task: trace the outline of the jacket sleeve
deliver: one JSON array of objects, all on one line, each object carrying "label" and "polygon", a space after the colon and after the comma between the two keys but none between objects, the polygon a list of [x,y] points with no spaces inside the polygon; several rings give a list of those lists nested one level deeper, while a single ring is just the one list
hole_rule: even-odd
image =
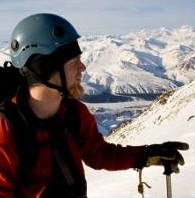
[{"label": "jacket sleeve", "polygon": [[95,169],[118,170],[124,170],[130,168],[135,168],[135,165],[141,153],[145,147],[145,145],[141,146],[126,146],[124,147],[119,144],[118,145],[106,142],[103,137],[101,133],[99,133],[97,126],[97,124],[93,115],[92,115],[84,104],[80,104],[79,106],[81,119],[81,128],[80,135],[81,143],[82,157],[85,163],[89,166]]},{"label": "jacket sleeve", "polygon": [[3,198],[13,198],[14,196],[14,191],[17,178],[18,163],[18,159],[17,155],[15,151],[15,143],[14,138],[12,134],[9,126],[5,119],[0,116],[0,197]]}]

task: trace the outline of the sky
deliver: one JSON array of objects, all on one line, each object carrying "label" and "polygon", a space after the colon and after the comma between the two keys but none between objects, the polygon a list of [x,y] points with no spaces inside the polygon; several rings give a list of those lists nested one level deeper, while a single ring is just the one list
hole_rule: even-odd
[{"label": "sky", "polygon": [[117,34],[125,34],[134,31],[138,31],[142,29],[152,29],[160,27],[173,28],[185,25],[194,26],[195,12],[195,0],[121,0],[100,0],[96,1],[90,0],[48,0],[0,0],[0,41],[9,41],[11,33],[17,23],[26,16],[40,12],[48,12],[60,15],[64,17],[70,21],[81,35]]}]

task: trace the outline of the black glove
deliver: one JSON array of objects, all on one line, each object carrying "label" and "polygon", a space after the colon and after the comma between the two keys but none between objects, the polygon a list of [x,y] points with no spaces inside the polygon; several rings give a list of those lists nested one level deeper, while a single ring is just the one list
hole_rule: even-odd
[{"label": "black glove", "polygon": [[136,168],[141,169],[144,167],[147,167],[153,165],[161,165],[165,167],[165,171],[164,174],[169,174],[173,172],[178,173],[179,171],[178,164],[183,165],[185,164],[184,159],[178,150],[187,150],[189,149],[189,145],[187,143],[181,142],[164,142],[166,143],[158,144],[154,144],[147,146],[146,147],[146,148],[141,155],[136,165]]}]

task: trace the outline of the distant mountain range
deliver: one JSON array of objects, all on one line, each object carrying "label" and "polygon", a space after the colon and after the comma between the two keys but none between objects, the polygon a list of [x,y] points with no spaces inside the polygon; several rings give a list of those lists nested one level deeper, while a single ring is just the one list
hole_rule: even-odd
[{"label": "distant mountain range", "polygon": [[107,35],[82,37],[80,42],[83,52],[82,58],[87,67],[87,71],[84,75],[84,81],[89,94],[107,93],[118,94],[162,93],[162,92],[187,83],[195,79],[195,52],[194,54],[195,46],[195,29],[188,26],[182,26],[181,28],[170,30],[163,28],[161,28],[149,31],[143,30],[136,33],[131,33],[124,35]]},{"label": "distant mountain range", "polygon": [[[179,28],[170,30],[162,28],[151,30],[143,30],[139,32],[131,33],[124,35],[109,35],[87,36],[82,36],[79,42],[83,52],[82,57],[83,62],[86,64],[87,69],[83,76],[83,84],[88,95],[106,94],[115,95],[158,94],[187,83],[195,79],[195,28],[188,26],[183,26]],[[0,64],[2,65],[5,60],[9,59],[8,42],[0,42]]]}]

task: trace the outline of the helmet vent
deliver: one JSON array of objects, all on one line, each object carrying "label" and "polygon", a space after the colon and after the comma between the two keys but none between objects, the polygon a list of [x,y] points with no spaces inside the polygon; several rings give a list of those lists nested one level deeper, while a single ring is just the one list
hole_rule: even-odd
[{"label": "helmet vent", "polygon": [[31,44],[33,45],[28,45],[23,48],[22,51],[26,51],[25,50],[30,48],[37,47],[37,45],[35,44]]},{"label": "helmet vent", "polygon": [[63,28],[59,26],[57,26],[53,28],[53,34],[57,37],[62,37],[63,36],[65,32]]}]

